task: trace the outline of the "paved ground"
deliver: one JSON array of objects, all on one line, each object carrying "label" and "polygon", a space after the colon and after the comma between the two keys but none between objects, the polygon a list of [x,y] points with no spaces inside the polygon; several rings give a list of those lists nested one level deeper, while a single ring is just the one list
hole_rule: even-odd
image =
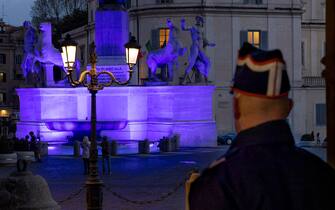
[{"label": "paved ground", "polygon": [[[226,151],[228,147],[221,147],[217,148],[201,148],[195,149],[185,148],[178,152],[161,154],[159,153],[147,155],[124,155],[112,158],[112,175],[108,176],[101,176],[106,186],[110,188],[114,191],[132,200],[153,200],[171,191],[178,183],[182,181],[191,169],[196,168],[203,168]],[[35,173],[42,175],[47,181],[55,200],[58,201],[65,199],[69,194],[75,192],[83,186],[86,178],[83,174],[81,158],[74,158],[70,156],[50,156],[42,161],[44,163],[32,163],[31,170]],[[179,188],[177,192],[165,200],[157,203],[146,205],[136,205],[121,200],[105,190],[104,193],[104,210],[180,210],[184,209],[184,188]],[[81,210],[85,209],[85,189],[76,197],[68,201],[61,204],[63,210]],[[307,149],[324,159],[325,157],[325,149],[313,147]],[[6,177],[14,168],[12,167],[0,167],[0,177]]]}]

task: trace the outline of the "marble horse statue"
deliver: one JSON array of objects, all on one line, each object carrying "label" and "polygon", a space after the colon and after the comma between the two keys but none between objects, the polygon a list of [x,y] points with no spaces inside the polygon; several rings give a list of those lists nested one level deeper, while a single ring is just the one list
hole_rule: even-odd
[{"label": "marble horse statue", "polygon": [[202,49],[205,49],[208,45],[209,47],[213,47],[216,45],[213,43],[209,43],[205,36],[204,35],[203,29],[204,21],[202,17],[198,16],[196,16],[196,22],[195,26],[190,27],[186,27],[185,21],[183,18],[181,21],[181,27],[183,31],[190,31],[191,39],[192,39],[192,43],[190,47],[190,54],[188,60],[188,65],[185,71],[185,72],[182,83],[184,83],[188,75],[192,69],[196,70],[198,72],[202,75],[204,76],[206,83],[207,83],[208,74],[211,67],[211,63],[210,60],[203,51]]},{"label": "marble horse statue", "polygon": [[169,29],[169,39],[165,47],[150,52],[147,57],[147,64],[151,72],[151,80],[158,80],[157,76],[156,78],[156,73],[157,67],[164,65],[167,65],[169,78],[168,77],[169,81],[173,81],[173,69],[174,65],[178,67],[178,57],[184,55],[186,48],[182,48],[182,46],[178,38],[179,33],[179,29],[175,27],[170,19],[168,17],[167,21],[167,25]]},{"label": "marble horse statue", "polygon": [[63,64],[61,55],[59,50],[55,49],[52,44],[52,36],[51,23],[42,23],[40,26],[40,34],[38,34],[29,21],[25,21],[23,25],[25,29],[24,44],[24,54],[23,61],[21,65],[23,71],[26,78],[29,73],[34,73],[38,74],[40,72],[40,68],[41,64],[47,64],[45,63],[53,64],[62,68],[63,68]]}]

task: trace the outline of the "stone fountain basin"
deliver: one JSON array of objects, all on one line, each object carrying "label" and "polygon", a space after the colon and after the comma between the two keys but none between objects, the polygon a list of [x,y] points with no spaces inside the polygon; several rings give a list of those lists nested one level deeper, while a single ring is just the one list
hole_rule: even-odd
[{"label": "stone fountain basin", "polygon": [[[48,121],[44,123],[49,130],[60,131],[90,131],[91,129],[91,122],[89,121]],[[97,131],[106,130],[120,130],[124,129],[127,125],[129,121],[98,121],[96,124],[96,129]]]}]

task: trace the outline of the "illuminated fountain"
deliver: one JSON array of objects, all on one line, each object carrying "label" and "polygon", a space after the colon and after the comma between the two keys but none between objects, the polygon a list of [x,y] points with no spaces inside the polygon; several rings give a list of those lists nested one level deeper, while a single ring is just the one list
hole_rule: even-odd
[{"label": "illuminated fountain", "polygon": [[[129,86],[127,87],[113,87],[105,88],[97,94],[97,130],[98,134],[107,136],[111,139],[121,141],[137,141],[146,139],[157,141],[164,136],[169,136],[175,134],[180,134],[180,146],[216,146],[216,125],[213,111],[212,100],[215,88],[214,86]],[[67,142],[68,137],[80,132],[90,132],[90,110],[91,98],[87,88],[53,87],[46,88],[26,88],[16,89],[20,99],[20,120],[17,124],[17,137],[24,137],[29,131],[33,131],[41,136],[42,140],[52,143],[62,143]],[[128,41],[128,15],[126,11],[120,10],[115,11],[104,8],[96,11],[96,27],[95,34],[98,58],[97,70],[102,69],[112,71],[120,81],[126,79],[128,66],[125,62],[123,45]],[[50,70],[45,69],[47,76]]]}]

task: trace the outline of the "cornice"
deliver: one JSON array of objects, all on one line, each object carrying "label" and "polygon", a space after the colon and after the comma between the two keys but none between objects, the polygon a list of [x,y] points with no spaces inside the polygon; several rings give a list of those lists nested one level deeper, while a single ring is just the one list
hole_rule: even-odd
[{"label": "cornice", "polygon": [[143,16],[169,15],[172,14],[201,14],[205,13],[210,14],[223,14],[254,15],[298,15],[298,16],[303,14],[303,10],[299,8],[286,8],[282,7],[268,8],[267,5],[247,6],[237,6],[239,5],[233,6],[212,6],[208,5],[204,6],[196,5],[182,5],[178,6],[174,5],[167,6],[149,6],[129,9],[129,13],[130,17]]}]

